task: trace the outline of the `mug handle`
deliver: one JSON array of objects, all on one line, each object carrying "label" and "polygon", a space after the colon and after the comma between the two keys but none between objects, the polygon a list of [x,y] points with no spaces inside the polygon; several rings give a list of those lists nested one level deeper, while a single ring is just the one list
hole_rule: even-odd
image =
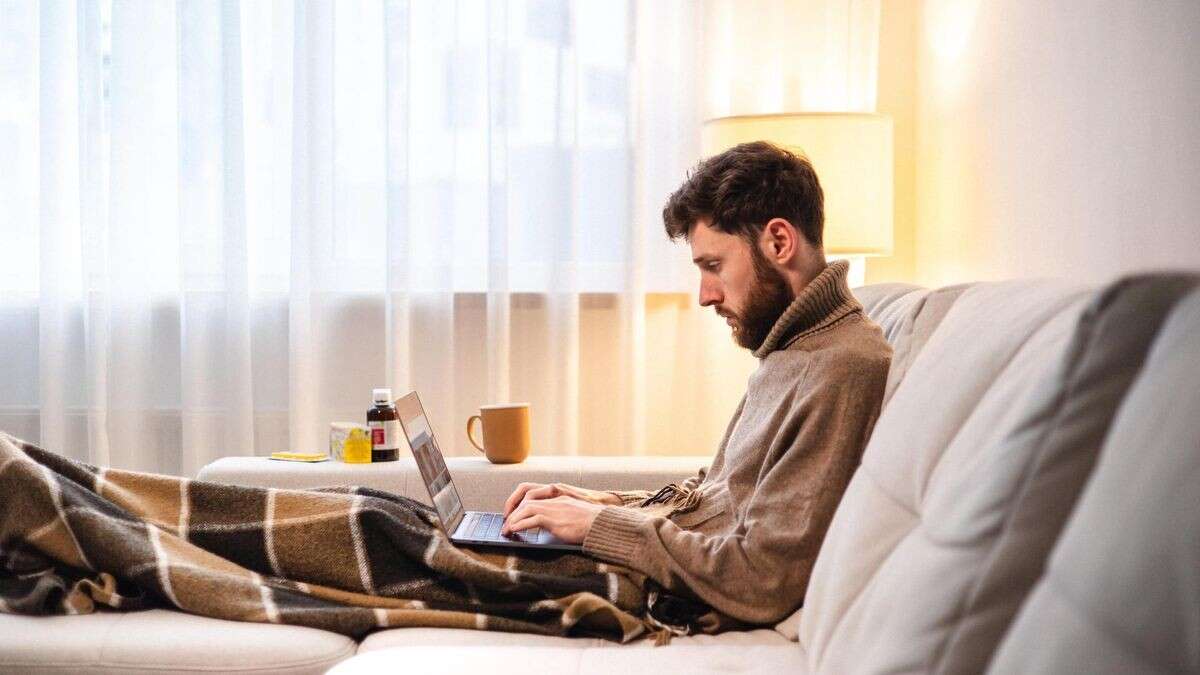
[{"label": "mug handle", "polygon": [[478,420],[482,425],[482,418],[478,415],[473,415],[468,420],[466,430],[468,441],[478,450],[486,454],[484,448],[477,443],[473,437],[473,429],[474,423]]}]

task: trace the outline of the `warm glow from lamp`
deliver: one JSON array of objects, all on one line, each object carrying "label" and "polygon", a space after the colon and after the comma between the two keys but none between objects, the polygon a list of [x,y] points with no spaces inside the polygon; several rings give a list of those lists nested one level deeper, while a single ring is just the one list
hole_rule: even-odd
[{"label": "warm glow from lamp", "polygon": [[709,120],[703,126],[702,149],[705,156],[711,156],[743,142],[765,140],[807,156],[813,165],[823,189],[825,210],[824,251],[833,256],[884,256],[892,253],[893,207],[893,165],[892,122],[889,116],[864,113],[796,113],[790,114],[737,116]]},{"label": "warm glow from lamp", "polygon": [[925,33],[930,49],[941,63],[949,65],[958,61],[970,40],[979,8],[980,0],[930,0],[925,7]]}]

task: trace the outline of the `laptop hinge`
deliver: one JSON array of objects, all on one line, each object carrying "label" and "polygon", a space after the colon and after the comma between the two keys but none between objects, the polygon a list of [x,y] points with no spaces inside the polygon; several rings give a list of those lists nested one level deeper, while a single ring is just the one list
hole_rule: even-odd
[{"label": "laptop hinge", "polygon": [[456,516],[452,518],[452,522],[446,525],[446,533],[448,537],[453,536],[458,529],[465,517],[466,512],[465,508],[460,507],[460,508]]}]

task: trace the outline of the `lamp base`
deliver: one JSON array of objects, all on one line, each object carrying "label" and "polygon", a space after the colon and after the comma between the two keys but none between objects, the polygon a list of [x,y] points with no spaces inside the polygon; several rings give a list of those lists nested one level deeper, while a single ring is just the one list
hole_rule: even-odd
[{"label": "lamp base", "polygon": [[845,260],[849,262],[849,268],[847,276],[847,281],[850,288],[855,288],[865,285],[865,256],[859,255],[836,255],[827,257],[827,261]]}]

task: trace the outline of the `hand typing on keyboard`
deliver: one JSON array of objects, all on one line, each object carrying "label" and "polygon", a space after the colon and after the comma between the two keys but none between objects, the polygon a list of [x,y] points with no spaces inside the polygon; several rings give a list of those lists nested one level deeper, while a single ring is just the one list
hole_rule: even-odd
[{"label": "hand typing on keyboard", "polygon": [[524,500],[508,514],[500,531],[502,535],[507,536],[517,533],[523,534],[531,530],[539,528],[547,531],[565,542],[578,544],[583,542],[594,520],[605,505],[590,502],[564,495],[544,499]]},{"label": "hand typing on keyboard", "polygon": [[465,538],[476,541],[495,541],[505,539],[524,541],[532,543],[536,543],[541,532],[541,528],[535,528],[515,533],[511,535],[501,535],[500,531],[503,525],[504,519],[500,514],[486,513],[470,513],[462,533]]}]

